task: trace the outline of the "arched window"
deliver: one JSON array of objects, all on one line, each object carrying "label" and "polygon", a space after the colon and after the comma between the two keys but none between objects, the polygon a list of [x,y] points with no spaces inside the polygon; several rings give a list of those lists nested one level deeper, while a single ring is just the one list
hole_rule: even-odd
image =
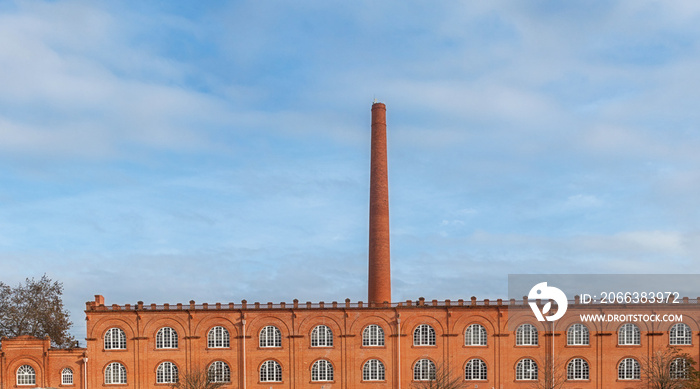
[{"label": "arched window", "polygon": [[567,345],[589,345],[589,331],[585,325],[579,323],[571,325],[567,332]]},{"label": "arched window", "polygon": [[127,379],[126,370],[124,366],[120,363],[116,362],[111,362],[113,363],[108,364],[104,372],[104,380],[105,384],[127,384]]},{"label": "arched window", "polygon": [[282,382],[282,373],[280,364],[273,360],[270,360],[263,362],[260,368],[260,382]]},{"label": "arched window", "polygon": [[329,361],[325,360],[318,360],[313,364],[311,372],[312,381],[316,382],[323,381],[333,381],[334,378],[333,373],[333,366]]},{"label": "arched window", "polygon": [[633,358],[626,358],[619,363],[618,370],[618,379],[623,380],[640,380],[640,365],[638,361]]},{"label": "arched window", "polygon": [[209,367],[208,372],[208,376],[210,381],[216,383],[226,383],[231,381],[230,372],[230,368],[225,362],[221,361],[214,361]]},{"label": "arched window", "polygon": [[104,339],[104,349],[106,350],[113,349],[111,350],[120,349],[126,349],[126,336],[123,330],[119,328],[109,328],[105,334]]},{"label": "arched window", "polygon": [[384,332],[382,328],[377,325],[373,324],[366,327],[363,332],[362,339],[362,346],[385,346],[384,337]]},{"label": "arched window", "polygon": [[414,366],[414,381],[424,381],[435,380],[436,368],[434,363],[428,359],[420,359]]},{"label": "arched window", "polygon": [[157,371],[157,375],[156,373],[157,378],[156,383],[178,383],[178,369],[176,365],[170,362],[163,362],[158,366]]},{"label": "arched window", "polygon": [[640,345],[640,331],[636,324],[628,323],[621,326],[619,330],[618,337],[618,345]]},{"label": "arched window", "polygon": [[584,359],[580,358],[575,358],[568,363],[567,368],[567,380],[589,380],[589,365]]},{"label": "arched window", "polygon": [[691,330],[689,326],[683,323],[678,323],[671,327],[669,337],[670,345],[692,345],[692,334]]},{"label": "arched window", "polygon": [[382,362],[376,359],[373,359],[366,362],[363,367],[363,381],[385,381],[385,368]]},{"label": "arched window", "polygon": [[333,347],[333,334],[331,330],[328,326],[322,325],[318,325],[312,330],[311,337],[311,347]]},{"label": "arched window", "polygon": [[465,346],[487,346],[487,334],[486,330],[482,325],[478,324],[473,324],[466,328],[465,335]]},{"label": "arched window", "polygon": [[227,329],[221,326],[216,326],[211,329],[208,334],[208,348],[230,348],[230,337],[229,333]]},{"label": "arched window", "polygon": [[62,385],[71,385],[74,383],[73,378],[73,371],[69,368],[65,368],[62,370],[61,377],[61,381]]},{"label": "arched window", "polygon": [[23,365],[18,368],[16,378],[17,385],[36,385],[36,374],[34,368],[28,365]]},{"label": "arched window", "polygon": [[521,346],[531,346],[538,345],[538,331],[533,325],[529,324],[523,324],[517,328],[516,333],[516,345]]},{"label": "arched window", "polygon": [[178,335],[176,331],[172,328],[168,327],[163,327],[157,332],[156,339],[156,349],[174,349],[178,348]]},{"label": "arched window", "polygon": [[516,368],[516,380],[537,380],[538,376],[538,368],[536,362],[530,359],[522,359],[517,363]]},{"label": "arched window", "polygon": [[259,343],[259,347],[281,347],[281,332],[277,327],[273,326],[266,326],[261,330],[260,334]]},{"label": "arched window", "polygon": [[484,361],[480,359],[472,359],[466,364],[465,371],[465,380],[487,380],[487,367]]},{"label": "arched window", "polygon": [[431,346],[436,345],[436,338],[435,331],[432,326],[425,324],[420,324],[414,331],[413,338],[413,342],[414,346]]},{"label": "arched window", "polygon": [[682,358],[676,358],[671,362],[670,367],[670,379],[689,379],[689,365],[686,359]]}]

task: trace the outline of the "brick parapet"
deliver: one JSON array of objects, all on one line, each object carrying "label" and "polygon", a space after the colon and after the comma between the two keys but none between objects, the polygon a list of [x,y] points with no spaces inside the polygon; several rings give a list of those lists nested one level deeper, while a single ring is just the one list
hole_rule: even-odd
[{"label": "brick parapet", "polygon": [[[415,300],[371,305],[362,301],[341,303],[334,301],[330,303],[322,302],[298,304],[281,302],[277,303],[268,302],[264,303],[256,302],[251,304],[244,302],[238,304],[231,302],[227,303],[175,304],[150,304],[146,305],[140,304],[133,305],[129,304],[121,305],[116,304],[108,305],[96,305],[93,301],[86,304],[86,313],[106,311],[228,311],[258,311],[291,309],[300,310],[357,309],[379,310],[388,308],[447,307],[488,307],[528,306],[528,299],[510,300],[499,299],[495,301],[488,299],[478,300],[474,298],[470,300],[435,300],[427,301]],[[640,304],[611,303],[607,304],[583,304],[577,299],[569,300],[569,305],[598,308],[605,307],[624,307],[639,306]],[[685,297],[677,303],[648,304],[654,306],[700,306],[700,297],[696,299],[689,299]]]}]

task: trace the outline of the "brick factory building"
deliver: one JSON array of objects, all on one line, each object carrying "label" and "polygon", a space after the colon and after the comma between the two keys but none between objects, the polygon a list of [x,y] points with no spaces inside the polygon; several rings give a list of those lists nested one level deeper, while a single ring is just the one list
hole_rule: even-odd
[{"label": "brick factory building", "polygon": [[[605,314],[623,309],[626,314],[647,313],[621,304],[581,304],[578,299],[571,302],[566,316],[554,322],[538,322],[526,300],[463,300],[391,302],[388,192],[386,142],[386,107],[376,102],[372,107],[372,136],[370,202],[368,301],[267,303],[165,304],[108,305],[100,294],[86,304],[87,348],[63,350],[51,349],[49,340],[26,337],[3,339],[0,357],[0,389],[23,387],[101,388],[106,387],[143,388],[167,387],[189,372],[202,371],[228,388],[411,388],[414,384],[431,379],[435,370],[448,369],[465,381],[467,387],[487,389],[529,388],[549,375],[562,376],[565,388],[623,389],[640,387],[642,364],[657,350],[674,347],[700,361],[700,301],[684,298],[679,304],[654,304],[654,314],[684,315],[682,322],[581,322],[578,314]],[[669,371],[682,374],[680,366],[670,364]]]}]

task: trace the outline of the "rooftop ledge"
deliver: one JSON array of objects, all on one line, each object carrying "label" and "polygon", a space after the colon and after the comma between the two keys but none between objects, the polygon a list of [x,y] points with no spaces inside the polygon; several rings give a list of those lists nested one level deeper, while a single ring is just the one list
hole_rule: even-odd
[{"label": "rooftop ledge", "polygon": [[[295,298],[292,303],[281,302],[277,303],[262,303],[258,302],[250,303],[243,299],[240,303],[216,303],[210,304],[206,303],[198,304],[193,300],[186,304],[179,303],[175,304],[145,304],[141,301],[134,305],[129,304],[121,305],[116,304],[104,305],[104,297],[97,295],[95,301],[86,302],[86,311],[166,311],[189,310],[251,310],[274,309],[314,309],[343,308],[386,308],[409,307],[450,307],[521,306],[528,305],[529,301],[525,295],[522,299],[512,299],[508,300],[498,299],[494,301],[488,299],[478,300],[475,296],[468,300],[435,300],[427,301],[422,297],[417,300],[407,300],[403,302],[366,303],[361,301],[352,302],[347,298],[342,304],[335,301],[328,303],[322,301],[314,303],[310,302],[301,303]],[[672,303],[636,304],[609,303],[605,304],[580,304],[579,295],[568,304],[600,307],[632,305],[636,306],[651,305],[657,306],[668,305]],[[700,297],[693,299],[684,296],[678,303],[685,304],[700,305]],[[537,300],[538,305],[541,305],[541,301]]]}]

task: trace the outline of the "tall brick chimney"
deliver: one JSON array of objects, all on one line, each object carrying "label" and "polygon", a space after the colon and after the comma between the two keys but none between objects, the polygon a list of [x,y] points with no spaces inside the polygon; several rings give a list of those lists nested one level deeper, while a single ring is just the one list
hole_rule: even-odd
[{"label": "tall brick chimney", "polygon": [[387,302],[391,302],[390,247],[388,189],[387,149],[386,130],[386,106],[382,103],[373,103],[372,108],[371,139],[370,213],[369,218],[369,266],[368,289],[368,300],[371,305]]}]

